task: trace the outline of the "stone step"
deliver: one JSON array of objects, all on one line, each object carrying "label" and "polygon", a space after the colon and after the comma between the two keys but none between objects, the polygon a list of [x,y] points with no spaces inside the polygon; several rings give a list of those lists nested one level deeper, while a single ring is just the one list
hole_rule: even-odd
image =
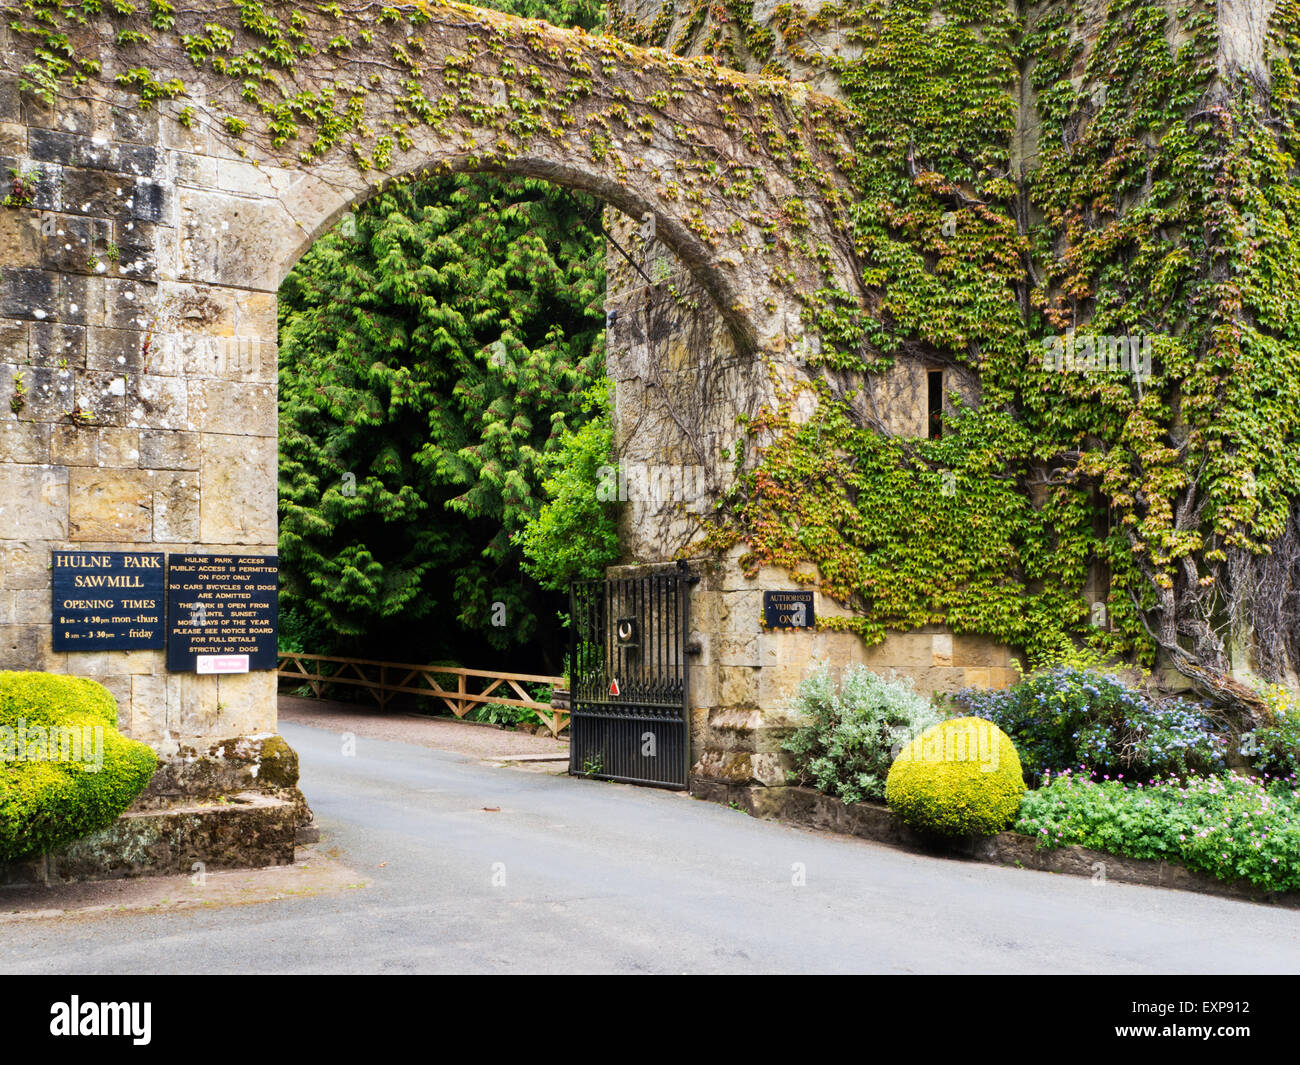
[{"label": "stone step", "polygon": [[295,839],[301,817],[301,804],[285,797],[248,790],[221,799],[183,801],[148,809],[128,811],[108,828],[33,859],[0,864],[0,887],[18,884],[50,884],[131,877],[170,875],[219,869],[254,868],[293,863]]}]

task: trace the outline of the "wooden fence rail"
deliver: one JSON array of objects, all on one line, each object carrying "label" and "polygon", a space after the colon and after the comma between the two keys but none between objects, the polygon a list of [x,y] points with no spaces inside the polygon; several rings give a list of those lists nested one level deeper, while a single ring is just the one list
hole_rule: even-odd
[{"label": "wooden fence rail", "polygon": [[[501,704],[534,710],[554,737],[567,724],[570,712],[535,700],[523,687],[523,683],[548,684],[555,688],[564,688],[565,677],[507,673],[450,667],[408,664],[294,653],[278,655],[278,677],[307,683],[319,699],[326,685],[338,684],[365,688],[383,709],[393,694],[402,693],[440,698],[459,719],[479,704]],[[504,694],[495,694],[503,684],[509,686]],[[454,677],[455,690],[444,687]]]}]

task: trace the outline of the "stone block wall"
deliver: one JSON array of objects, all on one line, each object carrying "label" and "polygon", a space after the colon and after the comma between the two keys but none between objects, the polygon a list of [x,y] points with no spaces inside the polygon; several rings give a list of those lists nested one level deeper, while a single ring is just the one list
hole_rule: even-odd
[{"label": "stone block wall", "polygon": [[[701,578],[692,586],[690,602],[691,642],[696,651],[691,658],[689,704],[694,779],[727,783],[783,784],[790,762],[781,745],[800,720],[794,701],[799,683],[825,664],[836,677],[847,667],[861,664],[886,677],[892,672],[910,679],[922,695],[950,693],[966,686],[1004,687],[1017,679],[1013,650],[986,638],[954,634],[939,626],[888,634],[882,643],[869,647],[854,633],[816,630],[763,630],[763,591],[791,590],[797,587],[783,570],[764,566],[752,577],[745,577],[738,562],[741,551],[737,547],[721,560],[692,562],[692,572]],[[813,589],[815,617],[845,616],[845,609],[810,585]]]},{"label": "stone block wall", "polygon": [[[76,673],[105,682],[119,700],[121,725],[130,735],[162,747],[274,730],[274,673],[219,677],[167,672],[163,651],[56,654],[52,648],[50,556],[57,548],[274,555],[277,539],[276,288],[299,255],[354,204],[403,175],[489,166],[594,192],[635,220],[652,214],[664,253],[695,299],[720,309],[670,341],[651,371],[633,369],[623,376],[620,412],[635,410],[638,389],[650,414],[644,427],[621,419],[620,440],[649,463],[713,468],[714,446],[672,446],[660,422],[728,435],[734,426],[734,396],[750,387],[752,362],[737,355],[740,342],[769,348],[799,316],[793,301],[746,250],[762,238],[748,221],[736,231],[724,201],[704,215],[665,176],[682,159],[733,152],[760,177],[751,202],[760,217],[797,187],[787,164],[731,143],[732,134],[686,120],[696,101],[681,93],[655,107],[654,132],[591,152],[578,139],[609,120],[602,110],[610,99],[665,99],[673,74],[664,63],[610,54],[600,39],[447,8],[434,35],[418,43],[437,93],[449,57],[483,67],[471,80],[486,108],[458,112],[445,123],[412,126],[381,166],[359,162],[349,141],[313,159],[301,141],[279,144],[265,132],[265,116],[210,67],[194,68],[178,35],[202,26],[204,12],[178,12],[176,34],[151,34],[150,68],[159,78],[184,77],[184,96],[145,107],[114,83],[132,63],[109,16],[88,22],[77,49],[103,69],[73,91],[64,85],[52,106],[19,89],[25,46],[8,24],[0,26],[0,167],[17,172],[10,203],[0,213],[0,667]],[[595,84],[589,95],[565,105],[565,133],[515,142],[510,152],[491,113],[494,76],[529,63],[540,34],[588,56]],[[367,122],[391,122],[412,74],[399,66],[378,75],[369,57],[318,50],[290,78],[304,91],[343,81],[366,82]],[[689,532],[673,511],[655,507],[628,531],[629,552],[650,559]],[[418,35],[413,24],[381,24],[364,12],[328,16],[362,23],[378,42]],[[509,37],[498,55],[478,48],[487,18]],[[701,373],[703,351],[728,351],[729,365],[718,376]],[[653,316],[645,323],[646,353],[675,331]],[[550,87],[515,86],[540,107]],[[696,94],[732,92],[733,81],[723,78]],[[829,240],[829,215],[815,218],[812,231]],[[699,231],[725,233],[720,246],[703,243]],[[813,117],[804,111],[790,121],[807,126],[810,143]]]},{"label": "stone block wall", "polygon": [[[386,181],[427,169],[491,166],[588,190],[625,213],[624,242],[639,263],[610,272],[610,371],[616,382],[616,439],[626,466],[645,466],[653,485],[631,492],[622,535],[628,561],[655,562],[695,550],[699,529],[689,513],[727,485],[742,414],[753,412],[802,372],[790,353],[803,334],[796,288],[825,282],[821,269],[768,245],[753,218],[770,217],[801,186],[788,161],[763,149],[761,113],[744,111],[752,139],[695,119],[692,108],[736,89],[729,79],[669,94],[673,73],[650,55],[609,57],[598,37],[554,35],[556,41],[590,57],[594,90],[566,106],[567,133],[502,147],[501,130],[460,111],[442,128],[415,125],[385,167],[361,167],[347,144],[304,163],[300,143],[276,146],[266,134],[232,137],[224,115],[263,130],[264,116],[209,68],[195,69],[176,38],[159,35],[151,46],[153,72],[185,77],[185,98],[145,109],[113,84],[130,62],[106,17],[85,33],[103,72],[50,106],[18,89],[22,42],[0,26],[0,167],[18,171],[15,206],[0,208],[0,668],[45,669],[94,677],[115,692],[126,732],[161,747],[274,730],[274,673],[215,678],[166,671],[164,652],[54,653],[51,640],[49,559],[53,549],[90,548],[262,555],[276,553],[276,291],[283,276],[315,237]],[[707,660],[696,705],[718,712],[717,736],[740,736],[752,710],[777,714],[793,678],[816,653],[851,659],[853,639],[832,634],[760,634],[753,629],[761,588],[788,586],[779,573],[746,580],[730,556],[720,566],[729,583],[699,613]],[[430,72],[452,53],[475,66],[474,90],[489,104],[501,63],[523,64],[533,46],[517,34],[498,56],[477,48],[483,17],[448,8],[427,43]],[[723,196],[702,196],[696,158],[733,157],[756,175],[747,216],[736,215]],[[648,112],[653,96],[653,132],[587,153],[580,133],[612,120],[602,110],[615,97]],[[370,59],[317,52],[290,80],[299,88],[372,77]],[[878,398],[903,428],[917,420],[915,367]],[[390,119],[408,73],[390,70],[366,98],[368,120]],[[831,218],[814,205],[807,241],[837,249]],[[791,132],[816,145],[809,111],[790,102]],[[834,269],[847,291],[855,285],[852,263],[835,250]],[[638,245],[628,231],[649,214],[658,236]],[[703,478],[704,494],[688,498],[686,478]],[[177,24],[199,25],[203,14],[183,11]],[[380,35],[411,35],[413,26],[391,26]]]},{"label": "stone block wall", "polygon": [[755,412],[775,394],[763,364],[750,353],[742,353],[704,291],[660,245],[638,241],[632,224],[609,220],[622,246],[656,283],[651,286],[615,247],[607,246],[607,372],[614,384],[615,448],[624,485],[620,515],[620,553],[624,562],[654,563],[670,560],[699,542],[701,518],[730,483],[733,469],[730,457],[741,438],[737,414]]},{"label": "stone block wall", "polygon": [[[887,676],[892,670],[913,680],[921,694],[943,693],[969,685],[1003,686],[1015,680],[1011,650],[986,639],[955,635],[938,626],[889,636],[871,648],[853,633],[826,631],[762,631],[762,592],[796,588],[786,572],[766,566],[751,578],[741,572],[739,548],[720,559],[705,559],[699,549],[701,515],[730,483],[736,446],[743,441],[738,415],[755,413],[797,378],[803,327],[792,321],[767,352],[775,356],[775,374],[752,354],[739,352],[714,305],[661,247],[642,239],[634,222],[610,223],[616,242],[607,247],[608,370],[616,389],[616,449],[623,465],[668,469],[704,460],[711,472],[700,493],[628,492],[619,527],[623,563],[662,563],[678,557],[695,557],[691,567],[701,578],[691,592],[692,639],[699,651],[691,659],[690,693],[693,778],[730,783],[783,784],[788,761],[780,746],[797,720],[793,707],[797,684],[825,662],[834,672],[859,663]],[[863,376],[862,415],[894,435],[920,437],[928,432],[928,370],[944,369],[945,410],[952,411],[954,392],[967,404],[979,403],[978,377],[964,367],[936,366],[901,356],[887,372]],[[775,54],[790,62],[794,79],[835,97],[839,92],[836,75],[791,58],[778,34]],[[619,0],[617,10],[645,28],[666,12],[662,0]],[[807,46],[848,56],[856,46],[829,29]],[[676,41],[695,15],[679,7],[668,21],[667,40]],[[817,591],[814,610],[818,618],[848,613],[844,608]],[[771,20],[775,4],[754,4],[755,21]],[[746,59],[746,70],[756,74],[761,64]]]},{"label": "stone block wall", "polygon": [[56,108],[19,92],[15,79],[0,79],[0,168],[18,170],[31,202],[0,209],[0,547],[0,668],[39,669],[96,678],[118,697],[121,728],[144,741],[264,733],[275,729],[275,676],[267,672],[217,678],[166,672],[163,651],[56,653],[52,648],[50,556],[58,548],[274,554],[276,550],[276,349],[275,258],[265,254],[284,231],[240,232],[241,214],[263,208],[257,196],[234,188],[249,163],[205,158],[212,146],[125,96],[61,100]]}]

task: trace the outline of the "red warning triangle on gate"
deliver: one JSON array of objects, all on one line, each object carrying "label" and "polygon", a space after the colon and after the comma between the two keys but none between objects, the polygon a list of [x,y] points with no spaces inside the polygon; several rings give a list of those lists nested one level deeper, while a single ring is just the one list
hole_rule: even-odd
[{"label": "red warning triangle on gate", "polygon": [[618,696],[621,694],[619,686],[618,679],[614,678],[610,684],[609,693],[612,696]]}]

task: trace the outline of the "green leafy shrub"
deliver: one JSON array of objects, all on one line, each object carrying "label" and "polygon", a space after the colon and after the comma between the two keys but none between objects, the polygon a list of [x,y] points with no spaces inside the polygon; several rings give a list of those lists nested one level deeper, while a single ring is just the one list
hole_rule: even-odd
[{"label": "green leafy shrub", "polygon": [[[468,720],[512,728],[522,724],[527,725],[540,726],[544,723],[536,710],[505,703],[487,703],[478,705],[467,714]],[[551,702],[553,689],[550,684],[525,682],[522,686],[533,701],[547,704]]]},{"label": "green leafy shrub", "polygon": [[883,798],[885,781],[894,755],[920,732],[941,720],[941,715],[913,688],[909,678],[886,680],[860,665],[846,669],[838,691],[826,666],[800,684],[797,695],[797,707],[808,720],[783,746],[795,755],[796,766],[791,779],[837,796],[847,803]]},{"label": "green leafy shrub", "polygon": [[[542,658],[557,657],[566,641],[547,620],[565,600],[524,577],[517,537],[545,500],[540,485],[563,434],[582,428],[581,393],[604,375],[604,251],[599,200],[533,179],[475,173],[394,182],[318,240],[286,276],[279,294],[280,551],[281,649],[421,663],[432,646],[483,665],[484,650],[536,649]],[[484,6],[562,26],[597,27],[604,17],[601,0],[485,0]],[[227,31],[209,22],[190,55],[199,63]],[[338,52],[368,44],[370,30],[323,37]],[[379,21],[400,19],[395,8],[385,7]]]},{"label": "green leafy shrub", "polygon": [[1266,685],[1262,691],[1270,716],[1267,723],[1242,736],[1242,750],[1249,758],[1254,767],[1267,775],[1286,777],[1300,772],[1300,703],[1283,685]]},{"label": "green leafy shrub", "polygon": [[565,431],[580,432],[584,391],[604,377],[604,266],[598,202],[534,179],[465,174],[392,184],[314,244],[284,280],[279,293],[279,474],[281,607],[302,617],[288,636],[313,634],[306,652],[421,662],[432,646],[481,665],[484,652],[533,645],[557,658],[565,641],[546,621],[565,600],[523,576],[519,537],[548,497],[541,490]]},{"label": "green leafy shrub", "polygon": [[1226,740],[1212,731],[1212,725],[1197,706],[1180,699],[1159,699],[1127,685],[1116,676],[1091,670],[1061,667],[1035,674],[1005,690],[964,689],[953,696],[971,715],[991,721],[1011,736],[1032,782],[1046,773],[1084,766],[1109,775],[1146,776],[1222,770]]},{"label": "green leafy shrub", "polygon": [[523,723],[538,724],[540,720],[534,711],[528,708],[499,703],[479,704],[467,714],[467,718],[472,721],[511,728]]},{"label": "green leafy shrub", "polygon": [[1024,799],[1015,830],[1035,838],[1040,849],[1078,845],[1139,859],[1176,860],[1224,881],[1244,880],[1270,890],[1300,890],[1300,798],[1295,780],[1263,781],[1233,774],[1174,780],[1156,778],[1144,783],[1102,779],[1069,772],[1053,776]]},{"label": "green leafy shrub", "polygon": [[110,825],[147,785],[156,767],[156,755],[148,745],[123,737],[117,730],[117,705],[111,693],[101,685],[87,679],[36,672],[0,671],[0,861],[40,853]]},{"label": "green leafy shrub", "polygon": [[550,590],[564,590],[572,580],[600,578],[607,567],[618,561],[617,500],[602,499],[598,488],[613,459],[613,435],[610,390],[606,381],[600,381],[584,394],[581,413],[589,419],[576,428],[564,427],[557,450],[546,457],[543,490],[546,500],[537,512],[526,520],[523,531],[515,537],[524,554],[523,569]]},{"label": "green leafy shrub", "polygon": [[1026,790],[1021,763],[1012,740],[991,722],[971,716],[943,722],[928,729],[906,746],[890,768],[886,784],[886,800],[908,825],[922,831],[944,836],[991,835],[1012,825]]},{"label": "green leafy shrub", "polygon": [[291,607],[280,611],[277,635],[279,653],[324,653],[319,648],[331,646],[331,638],[316,619],[312,618],[296,607]]}]

